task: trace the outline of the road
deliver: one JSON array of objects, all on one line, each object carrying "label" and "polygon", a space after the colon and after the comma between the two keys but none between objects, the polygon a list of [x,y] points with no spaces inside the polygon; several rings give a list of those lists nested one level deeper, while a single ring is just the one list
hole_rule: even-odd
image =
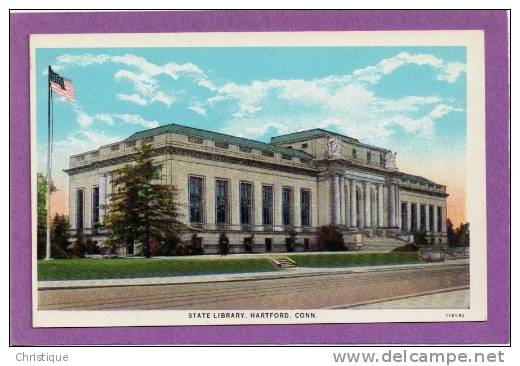
[{"label": "road", "polygon": [[178,284],[56,289],[38,290],[39,309],[46,310],[56,309],[67,310],[180,309],[188,310],[263,309],[310,309],[343,307],[366,303],[378,300],[390,299],[454,288],[469,286],[469,264],[453,264],[444,266],[427,266],[379,271],[321,274],[302,277],[204,283],[188,283]]}]

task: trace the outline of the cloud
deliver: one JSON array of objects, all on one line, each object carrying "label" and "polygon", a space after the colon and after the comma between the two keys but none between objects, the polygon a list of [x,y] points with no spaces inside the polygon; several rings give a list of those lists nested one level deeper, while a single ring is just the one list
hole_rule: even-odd
[{"label": "cloud", "polygon": [[159,122],[155,120],[147,120],[140,116],[141,115],[131,114],[113,114],[114,117],[127,124],[136,125],[140,125],[146,128],[154,128],[160,126],[160,122]]},{"label": "cloud", "polygon": [[207,116],[207,111],[203,106],[201,103],[194,101],[193,102],[192,101],[188,107],[188,109],[189,109],[200,115],[205,116]]},{"label": "cloud", "polygon": [[119,56],[111,56],[103,54],[96,55],[90,54],[75,55],[65,54],[56,57],[57,63],[55,66],[56,70],[72,66],[83,66],[100,65],[108,62],[116,64],[122,64],[135,70],[123,69],[118,70],[114,76],[117,81],[126,80],[131,82],[136,93],[131,96],[127,94],[123,97],[118,99],[143,105],[156,102],[162,103],[168,107],[172,105],[175,100],[170,94],[161,89],[161,86],[158,80],[158,76],[166,76],[175,81],[182,77],[186,77],[197,85],[214,92],[217,88],[213,83],[198,66],[192,63],[188,63],[180,64],[173,62],[162,65],[158,65],[150,62],[143,57],[130,54]]},{"label": "cloud", "polygon": [[447,63],[433,55],[427,54],[418,54],[412,55],[407,52],[403,52],[393,57],[382,60],[375,65],[360,69],[354,71],[352,75],[355,81],[366,82],[373,84],[377,83],[381,78],[392,73],[399,68],[408,65],[429,66],[438,71],[437,80],[444,81],[451,83],[455,82],[462,73],[465,72],[465,65],[457,62],[451,62]]},{"label": "cloud", "polygon": [[118,94],[117,97],[119,100],[131,102],[142,106],[146,105],[149,103],[147,101],[138,95],[136,94]]},{"label": "cloud", "polygon": [[153,120],[147,120],[141,116],[136,114],[129,114],[107,113],[99,113],[91,115],[83,111],[82,107],[78,106],[75,106],[74,110],[77,116],[76,120],[81,127],[86,129],[91,127],[94,123],[99,122],[110,125],[113,125],[114,123],[135,125],[139,125],[145,128],[154,128],[159,126],[160,122]]}]

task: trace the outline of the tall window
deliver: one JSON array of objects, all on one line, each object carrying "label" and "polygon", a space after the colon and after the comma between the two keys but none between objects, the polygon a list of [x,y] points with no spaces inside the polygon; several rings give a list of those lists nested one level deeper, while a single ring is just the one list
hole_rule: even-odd
[{"label": "tall window", "polygon": [[253,222],[252,218],[253,204],[253,184],[246,182],[240,182],[240,221],[241,225],[251,225]]},{"label": "tall window", "polygon": [[293,196],[293,192],[292,188],[286,187],[284,187],[282,191],[282,224],[285,226],[291,226],[293,222],[292,206]]},{"label": "tall window", "polygon": [[407,222],[408,217],[407,206],[408,208],[407,202],[402,202],[401,205],[401,225],[402,231],[408,231],[408,220]]},{"label": "tall window", "polygon": [[413,203],[411,205],[411,213],[410,211],[411,217],[411,231],[413,232],[417,231],[417,204]]},{"label": "tall window", "polygon": [[262,224],[265,226],[271,226],[273,223],[273,186],[263,185],[262,188]]},{"label": "tall window", "polygon": [[84,226],[84,220],[83,222],[84,214],[84,193],[83,189],[78,189],[76,192],[76,227],[78,230],[82,230]]},{"label": "tall window", "polygon": [[204,191],[203,178],[199,177],[190,176],[189,179],[188,190],[189,188],[189,219],[190,223],[204,223],[203,206],[203,201]]},{"label": "tall window", "polygon": [[310,191],[308,190],[302,189],[301,192],[301,226],[304,227],[308,227],[311,225],[310,220],[310,198],[311,200]]},{"label": "tall window", "polygon": [[226,180],[216,180],[215,194],[216,196],[216,224],[229,224],[229,182]]},{"label": "tall window", "polygon": [[367,151],[367,162],[369,162],[370,164],[371,160],[371,151]]},{"label": "tall window", "polygon": [[425,205],[421,204],[420,207],[420,230],[425,231],[426,229],[426,209]]},{"label": "tall window", "polygon": [[442,220],[443,222],[442,215],[442,207],[440,206],[438,206],[436,207],[437,211],[437,230],[438,232],[442,232]]},{"label": "tall window", "polygon": [[99,222],[99,187],[95,185],[92,189],[92,228],[94,229]]}]

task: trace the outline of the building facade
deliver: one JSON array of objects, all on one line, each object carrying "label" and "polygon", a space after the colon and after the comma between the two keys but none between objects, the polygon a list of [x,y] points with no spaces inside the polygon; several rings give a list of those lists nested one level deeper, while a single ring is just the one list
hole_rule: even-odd
[{"label": "building facade", "polygon": [[154,152],[154,163],[161,167],[162,183],[177,186],[184,221],[198,230],[206,253],[218,252],[218,238],[221,232],[226,231],[235,252],[244,251],[244,242],[254,233],[253,252],[285,251],[289,231],[294,230],[297,234],[295,250],[312,250],[316,248],[315,234],[319,226],[333,224],[342,232],[346,243],[352,249],[370,249],[401,245],[411,239],[410,235],[420,230],[425,232],[429,242],[446,244],[446,187],[421,177],[400,172],[395,165],[395,153],[383,148],[367,145],[353,138],[321,129],[315,129],[274,137],[266,143],[175,124],[170,124],[136,133],[123,141],[100,147],[99,149],[71,156],[67,172],[69,176],[69,209],[72,229],[101,242],[105,235],[95,227],[103,220],[112,189],[111,181],[116,170],[132,162],[133,153],[143,143],[153,144]]}]

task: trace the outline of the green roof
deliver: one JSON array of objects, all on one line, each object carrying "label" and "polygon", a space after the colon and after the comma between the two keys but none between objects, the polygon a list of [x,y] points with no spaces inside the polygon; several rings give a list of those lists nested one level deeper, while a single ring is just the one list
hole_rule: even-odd
[{"label": "green roof", "polygon": [[405,173],[401,173],[401,179],[408,180],[414,183],[418,183],[428,185],[440,185],[428,179],[421,176],[414,175]]},{"label": "green roof", "polygon": [[288,143],[307,139],[323,135],[333,135],[345,140],[358,143],[360,142],[358,140],[341,134],[329,131],[318,128],[312,129],[283,135],[277,136],[271,138],[271,143],[279,144],[282,143]]},{"label": "green roof", "polygon": [[155,136],[166,133],[171,133],[197,137],[219,142],[223,142],[235,145],[250,147],[255,149],[268,151],[308,159],[312,158],[312,155],[306,153],[300,150],[282,147],[271,144],[225,134],[201,129],[175,124],[170,124],[134,133],[123,141],[128,142],[143,139],[148,137]]}]

